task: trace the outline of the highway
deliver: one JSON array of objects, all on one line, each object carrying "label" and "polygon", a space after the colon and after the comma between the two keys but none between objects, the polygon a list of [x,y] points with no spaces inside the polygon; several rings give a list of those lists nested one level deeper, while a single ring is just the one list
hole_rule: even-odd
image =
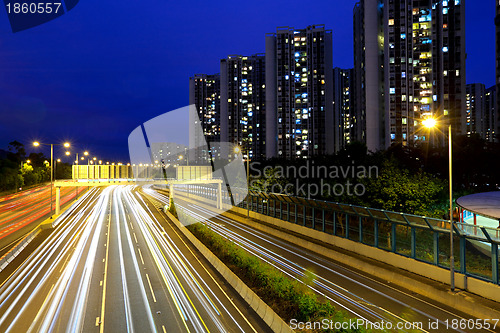
[{"label": "highway", "polygon": [[48,237],[20,266],[15,272],[0,285],[0,332],[58,332],[62,331],[81,332],[269,332],[269,328],[248,307],[222,280],[204,260],[197,257],[194,251],[174,228],[170,227],[149,201],[134,186],[112,186],[91,189],[69,210],[57,222],[57,227]]},{"label": "highway", "polygon": [[[328,299],[336,308],[345,311],[353,317],[362,319],[370,323],[391,322],[394,331],[407,332],[430,332],[429,323],[437,323],[437,331],[480,332],[487,332],[500,331],[500,327],[496,326],[495,330],[474,329],[454,330],[447,326],[453,319],[460,320],[476,319],[449,307],[424,298],[414,293],[402,289],[362,272],[354,270],[329,258],[314,254],[302,248],[298,245],[290,243],[247,226],[233,219],[219,215],[214,217],[214,212],[188,201],[182,200],[182,194],[175,198],[176,210],[181,209],[206,224],[214,231],[223,237],[237,244],[247,251],[275,267],[291,278],[302,281],[306,270],[314,273],[315,277],[312,284],[307,286],[324,299]],[[169,198],[161,192],[151,194],[166,204]]]},{"label": "highway", "polygon": [[[41,222],[49,217],[50,211],[50,186],[43,186],[6,196],[0,197],[0,257],[13,245],[21,238],[31,231]],[[75,188],[61,188],[61,205],[69,203],[75,198],[76,194]],[[55,189],[53,189],[53,209],[55,209]],[[78,188],[79,193],[84,192],[85,188]]]}]

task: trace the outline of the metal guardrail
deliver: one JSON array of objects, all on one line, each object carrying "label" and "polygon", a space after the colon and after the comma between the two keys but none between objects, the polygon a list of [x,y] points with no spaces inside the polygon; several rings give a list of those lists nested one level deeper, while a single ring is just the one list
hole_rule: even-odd
[{"label": "metal guardrail", "polygon": [[[279,194],[250,191],[249,208],[246,200],[242,200],[239,207],[296,224],[378,248],[441,267],[449,269],[450,245],[449,241],[450,223],[446,220],[389,211],[347,204],[287,196]],[[498,249],[500,242],[500,229],[472,225],[467,223],[453,222],[454,240],[455,268],[457,272],[494,283],[499,285],[499,260]],[[212,200],[215,196],[215,189],[205,186],[191,185],[185,190]],[[488,245],[490,249],[488,253],[482,252],[474,246],[478,242]],[[230,196],[223,196],[223,203],[231,204]],[[235,190],[232,196],[238,196],[240,191]]]}]

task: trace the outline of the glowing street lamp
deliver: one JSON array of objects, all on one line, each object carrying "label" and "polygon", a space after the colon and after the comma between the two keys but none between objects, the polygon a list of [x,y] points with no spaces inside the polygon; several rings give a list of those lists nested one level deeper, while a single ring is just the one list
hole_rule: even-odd
[{"label": "glowing street lamp", "polygon": [[[448,144],[449,148],[448,152],[449,162],[449,208],[450,230],[450,281],[451,289],[453,292],[455,287],[454,274],[454,264],[453,241],[453,204],[452,181],[452,129],[451,122],[448,126],[448,134],[449,140]],[[430,117],[422,121],[423,125],[430,130],[438,126],[438,122],[434,118]]]},{"label": "glowing street lamp", "polygon": [[[24,164],[24,163],[29,164],[32,162],[29,159],[27,160],[23,163],[23,162],[22,160],[20,163],[20,171],[22,175],[23,164]],[[15,190],[17,194],[17,191],[21,189],[22,188],[18,187],[18,177],[16,174],[15,183]]]},{"label": "glowing street lamp", "polygon": [[50,217],[52,220],[52,201],[53,203],[52,197],[53,181],[54,177],[53,160],[53,146],[56,145],[65,146],[63,147],[68,148],[70,147],[70,143],[66,142],[62,144],[47,144],[36,141],[34,141],[32,146],[38,147],[41,145],[46,145],[51,147],[51,155],[50,172],[51,176],[50,197]]},{"label": "glowing street lamp", "polygon": [[429,129],[436,127],[437,123],[436,119],[432,118],[426,118],[426,119],[422,121],[423,126]]}]

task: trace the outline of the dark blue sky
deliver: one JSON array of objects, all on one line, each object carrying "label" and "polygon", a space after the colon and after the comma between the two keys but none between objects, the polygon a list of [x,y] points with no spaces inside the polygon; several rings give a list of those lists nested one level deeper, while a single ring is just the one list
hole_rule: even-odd
[{"label": "dark blue sky", "polygon": [[[275,31],[277,26],[292,26],[300,28],[313,24],[324,24],[334,32],[334,66],[347,68],[353,65],[352,24],[352,9],[356,1],[346,0],[306,1],[190,1],[140,0],[107,1],[81,0],[75,8],[58,19],[32,29],[13,34],[10,29],[5,11],[0,10],[0,148],[5,149],[10,141],[17,140],[29,145],[34,139],[50,143],[69,141],[75,146],[74,152],[88,150],[99,158],[125,162],[128,158],[127,139],[130,132],[144,122],[167,111],[188,105],[188,78],[195,73],[219,73],[219,60],[230,54],[251,54],[265,51],[264,42],[265,33]],[[488,87],[494,84],[494,37],[494,0],[468,0],[466,20],[467,35],[467,83],[482,82]]]}]

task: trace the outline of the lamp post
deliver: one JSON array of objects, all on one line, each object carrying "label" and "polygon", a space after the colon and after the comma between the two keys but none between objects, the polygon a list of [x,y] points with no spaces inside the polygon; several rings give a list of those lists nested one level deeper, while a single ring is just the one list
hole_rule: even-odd
[{"label": "lamp post", "polygon": [[[249,178],[249,161],[250,163],[249,152],[247,148],[247,192],[248,190],[247,199],[247,219],[249,216],[249,208],[250,204],[249,202],[250,196],[249,189],[250,191]],[[238,154],[239,153],[241,152],[243,155],[242,147],[241,149],[238,145],[236,148],[235,146],[234,152]]]},{"label": "lamp post", "polygon": [[56,180],[57,176],[57,163],[60,163],[61,161],[62,160],[58,158],[55,163],[54,166],[54,181]]},{"label": "lamp post", "polygon": [[[15,184],[15,192],[17,193],[20,187],[18,187],[18,177],[19,179],[18,175],[16,175]],[[23,161],[21,161],[20,164],[20,169],[21,175],[22,175]],[[25,164],[26,163],[28,164],[32,162],[30,160],[26,160]]]},{"label": "lamp post", "polygon": [[[453,240],[453,204],[452,181],[452,129],[451,122],[448,126],[448,143],[449,175],[449,209],[450,231],[450,281],[451,289],[453,292],[455,288],[454,263]],[[431,129],[437,127],[437,121],[433,118],[426,118],[422,123],[426,128]]]},{"label": "lamp post", "polygon": [[53,147],[54,145],[58,146],[63,146],[66,148],[70,147],[70,143],[66,142],[62,144],[51,144],[41,143],[37,141],[36,141],[32,144],[36,147],[40,146],[41,145],[46,145],[51,147],[51,154],[50,173],[51,177],[50,194],[50,217],[52,220],[52,211],[53,193],[52,195],[53,189]]}]

